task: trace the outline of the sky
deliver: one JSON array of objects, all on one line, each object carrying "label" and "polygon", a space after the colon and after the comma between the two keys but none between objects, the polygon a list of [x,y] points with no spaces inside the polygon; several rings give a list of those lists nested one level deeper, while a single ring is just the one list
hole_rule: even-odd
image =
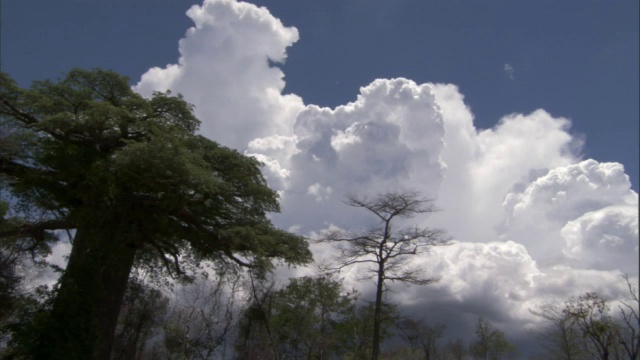
[{"label": "sky", "polygon": [[[145,96],[170,89],[194,105],[203,135],[262,161],[269,185],[281,194],[282,213],[272,216],[277,226],[311,237],[332,226],[355,230],[373,225],[371,214],[346,207],[342,201],[347,194],[370,195],[400,189],[415,190],[434,200],[442,211],[429,217],[417,217],[400,224],[436,227],[446,230],[454,243],[411,260],[411,264],[441,278],[441,282],[425,287],[394,287],[389,300],[398,303],[405,314],[426,314],[428,322],[443,321],[460,334],[465,334],[480,315],[515,337],[527,338],[527,331],[539,323],[528,311],[542,301],[566,298],[594,290],[613,300],[623,297],[621,272],[638,279],[639,2],[635,0],[596,1],[498,0],[493,1],[267,0],[248,3],[229,0],[67,0],[52,2],[40,0],[2,1],[1,68],[24,86],[38,79],[55,78],[74,67],[112,69],[128,76],[134,89]],[[358,288],[365,297],[371,295],[372,285],[355,281],[361,267],[342,272],[346,285]],[[331,257],[330,246],[312,245],[317,261]],[[278,270],[281,277],[314,273],[312,268]]]}]

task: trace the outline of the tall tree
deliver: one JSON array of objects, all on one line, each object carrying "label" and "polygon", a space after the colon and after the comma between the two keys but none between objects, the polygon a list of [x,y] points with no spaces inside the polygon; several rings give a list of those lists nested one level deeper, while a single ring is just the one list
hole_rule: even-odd
[{"label": "tall tree", "polygon": [[336,259],[339,265],[328,270],[337,270],[357,264],[369,264],[368,273],[362,279],[374,279],[376,286],[376,294],[374,312],[374,323],[372,337],[372,359],[377,360],[380,354],[381,322],[383,295],[387,290],[388,281],[420,285],[426,285],[434,282],[438,279],[424,274],[422,269],[415,269],[407,266],[407,262],[410,257],[424,253],[432,246],[447,244],[447,240],[442,230],[416,227],[401,228],[397,230],[393,228],[394,221],[404,218],[410,218],[418,214],[430,213],[436,211],[433,201],[421,198],[416,192],[388,192],[372,198],[351,196],[345,203],[349,206],[365,209],[375,215],[378,221],[378,225],[360,232],[352,232],[341,230],[332,230],[324,234],[321,241],[336,243],[340,252]]},{"label": "tall tree", "polygon": [[13,237],[36,244],[55,240],[56,229],[74,230],[73,247],[48,320],[41,324],[42,331],[33,356],[37,359],[108,359],[113,341],[114,330],[131,268],[136,263],[157,269],[163,267],[170,275],[182,275],[184,261],[211,260],[264,268],[269,266],[269,258],[278,257],[291,264],[300,264],[311,260],[311,255],[304,239],[274,228],[266,217],[267,212],[278,211],[277,194],[266,186],[257,161],[196,134],[199,124],[192,112],[192,107],[181,98],[157,92],[148,100],[132,91],[125,77],[105,70],[88,71],[75,69],[58,82],[47,81],[35,82],[30,89],[21,89],[5,73],[0,77],[0,171],[3,189],[10,194],[12,207],[7,216],[12,218],[14,226],[0,230],[0,238]]}]

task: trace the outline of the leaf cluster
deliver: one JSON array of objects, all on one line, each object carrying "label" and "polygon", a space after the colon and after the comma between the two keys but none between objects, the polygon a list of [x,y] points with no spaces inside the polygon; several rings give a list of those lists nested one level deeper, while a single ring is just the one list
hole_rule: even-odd
[{"label": "leaf cluster", "polygon": [[36,81],[30,89],[21,89],[4,73],[0,78],[0,179],[13,204],[26,204],[22,211],[13,206],[16,219],[13,225],[0,230],[0,237],[17,236],[39,244],[50,242],[55,230],[95,226],[99,222],[122,237],[113,241],[127,241],[128,245],[138,250],[138,259],[151,266],[163,267],[173,275],[184,274],[180,259],[228,261],[243,265],[269,268],[269,258],[280,258],[291,264],[302,264],[312,259],[306,243],[302,238],[274,228],[266,217],[267,212],[279,211],[277,194],[268,187],[260,171],[260,162],[196,134],[200,123],[193,114],[191,105],[169,92],[156,92],[149,100],[132,91],[125,78],[111,71],[74,69],[58,81]]}]

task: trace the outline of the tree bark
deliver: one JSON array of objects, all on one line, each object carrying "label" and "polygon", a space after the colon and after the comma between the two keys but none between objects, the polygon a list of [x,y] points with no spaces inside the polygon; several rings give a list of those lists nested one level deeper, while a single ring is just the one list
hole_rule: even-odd
[{"label": "tree bark", "polygon": [[78,227],[67,267],[60,280],[60,286],[48,320],[44,324],[34,356],[35,360],[78,360],[82,359],[109,360],[118,316],[136,251],[127,240],[126,234],[118,233],[117,229],[120,224],[109,224],[106,220],[100,223]]},{"label": "tree bark", "polygon": [[379,356],[380,351],[381,325],[382,301],[383,288],[384,284],[384,264],[380,262],[378,270],[378,275],[376,293],[376,300],[374,310],[373,342],[372,343],[372,360],[377,360]]}]

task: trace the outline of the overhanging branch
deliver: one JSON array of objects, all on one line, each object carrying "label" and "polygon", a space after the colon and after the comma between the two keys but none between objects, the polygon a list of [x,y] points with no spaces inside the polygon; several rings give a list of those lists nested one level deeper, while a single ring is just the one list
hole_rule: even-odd
[{"label": "overhanging branch", "polygon": [[7,230],[0,231],[0,238],[15,237],[31,237],[37,240],[44,240],[44,236],[46,231],[62,230],[74,228],[74,226],[66,220],[46,220],[38,222],[19,225]]}]

